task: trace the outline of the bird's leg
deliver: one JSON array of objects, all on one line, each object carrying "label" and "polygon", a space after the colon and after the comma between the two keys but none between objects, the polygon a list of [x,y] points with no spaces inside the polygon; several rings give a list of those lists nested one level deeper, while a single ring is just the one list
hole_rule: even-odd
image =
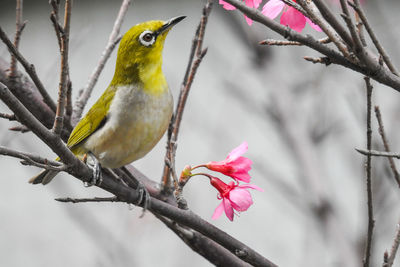
[{"label": "bird's leg", "polygon": [[93,177],[91,181],[87,184],[88,186],[99,185],[100,185],[102,181],[101,170],[101,166],[99,162],[92,152],[88,152],[88,154],[92,160],[93,162],[93,166],[88,165],[93,171]]},{"label": "bird's leg", "polygon": [[134,177],[126,168],[127,167],[122,167],[121,169],[124,173],[130,180],[136,184],[136,190],[138,190],[139,196],[137,203],[138,205],[142,203],[143,201],[143,212],[141,216],[139,217],[143,217],[145,212],[150,206],[151,196],[150,194],[143,183],[139,180]]}]

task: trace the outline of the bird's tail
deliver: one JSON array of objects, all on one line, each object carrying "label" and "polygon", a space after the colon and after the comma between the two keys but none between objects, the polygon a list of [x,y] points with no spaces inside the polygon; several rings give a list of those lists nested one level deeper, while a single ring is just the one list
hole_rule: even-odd
[{"label": "bird's tail", "polygon": [[44,185],[48,184],[59,172],[60,171],[50,170],[43,170],[37,175],[33,177],[29,180],[29,183],[36,184],[42,183]]}]

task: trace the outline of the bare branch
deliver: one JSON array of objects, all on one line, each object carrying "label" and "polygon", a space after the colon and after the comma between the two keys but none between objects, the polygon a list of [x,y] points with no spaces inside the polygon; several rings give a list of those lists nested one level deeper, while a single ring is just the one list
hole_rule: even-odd
[{"label": "bare branch", "polygon": [[23,164],[27,165],[31,165],[43,168],[60,171],[65,170],[66,170],[66,166],[60,162],[49,160],[33,154],[25,152],[23,152],[11,149],[8,148],[3,146],[0,146],[0,154],[2,155],[9,156],[17,158],[22,159],[24,160]]},{"label": "bare branch", "polygon": [[55,0],[50,0],[50,5],[51,5],[53,10],[50,16],[50,19],[52,22],[56,35],[60,50],[62,47],[62,40],[61,36],[63,33],[63,29],[61,25],[59,23],[59,5],[57,1]]},{"label": "bare branch", "polygon": [[234,256],[228,251],[221,246],[201,234],[197,232],[182,226],[162,216],[155,214],[154,215],[161,221],[180,238],[183,242],[189,246],[192,250],[201,255],[214,265],[217,266],[228,266],[233,267],[238,266],[242,267],[251,266]]},{"label": "bare branch", "polygon": [[103,197],[85,198],[71,198],[67,197],[69,198],[56,198],[55,200],[59,202],[68,203],[79,203],[96,202],[125,202],[120,200],[116,197]]},{"label": "bare branch", "polygon": [[[390,152],[390,149],[388,141],[385,134],[384,127],[380,110],[378,106],[375,106],[375,112],[376,116],[379,126],[379,132],[381,136],[382,141],[386,152]],[[399,187],[400,187],[400,175],[397,170],[393,159],[394,158],[388,157],[389,164],[392,171],[395,179]]]},{"label": "bare branch", "polygon": [[112,52],[117,44],[122,38],[119,34],[122,23],[124,18],[126,14],[131,1],[129,0],[124,0],[121,5],[118,15],[115,21],[113,29],[111,33],[107,44],[103,52],[99,62],[93,71],[93,72],[89,79],[87,84],[79,98],[76,102],[74,107],[71,122],[74,126],[79,120],[82,114],[84,108],[91,94],[100,74]]},{"label": "bare branch", "polygon": [[349,11],[347,3],[347,0],[340,0],[341,7],[343,12],[342,16],[344,19],[350,31],[352,37],[353,45],[354,52],[357,54],[363,55],[362,50],[363,52],[364,48],[358,35],[357,32],[356,26],[354,24]]},{"label": "bare branch", "polygon": [[393,265],[395,257],[397,253],[399,247],[400,241],[400,224],[396,224],[397,228],[395,237],[393,241],[392,247],[390,253],[390,254],[387,258],[385,264],[383,264],[383,267],[390,267]]},{"label": "bare branch", "polygon": [[350,35],[349,34],[345,28],[339,21],[326,5],[324,0],[315,0],[313,1],[326,21],[333,27],[343,40],[351,47],[353,42]]},{"label": "bare branch", "polygon": [[[260,41],[259,44],[262,45],[267,45],[274,46],[272,45],[279,46],[303,46],[303,44],[299,42],[295,41],[279,40],[269,39],[265,39],[267,40]],[[325,44],[330,43],[331,41],[328,36],[317,41],[323,44]]]},{"label": "bare branch", "polygon": [[[375,221],[374,220],[373,208],[372,195],[372,191],[371,168],[371,155],[367,155],[366,168],[366,174],[367,194],[368,216],[368,225],[367,238],[364,258],[363,262],[365,267],[370,267],[370,260],[372,241],[373,230]],[[371,101],[373,88],[370,82],[369,76],[364,78],[366,84],[367,98],[367,149],[371,151],[372,140],[371,117],[371,112],[372,106]]]},{"label": "bare branch", "polygon": [[9,130],[12,131],[18,132],[25,133],[30,131],[28,127],[27,129],[27,127],[23,125],[19,125],[19,126],[10,127]]},{"label": "bare branch", "polygon": [[1,27],[0,28],[0,38],[6,45],[10,51],[23,66],[25,70],[28,74],[42,96],[45,103],[54,111],[56,110],[56,106],[54,102],[49,95],[36,73],[34,65],[29,63],[18,51],[14,45],[11,42]]},{"label": "bare branch", "polygon": [[[173,162],[172,158],[175,154],[176,147],[179,130],[187,98],[189,94],[191,86],[199,66],[203,58],[207,52],[207,48],[202,50],[202,45],[209,14],[210,14],[212,7],[212,1],[208,0],[203,9],[203,13],[198,27],[195,34],[192,44],[189,61],[184,79],[182,83],[177,105],[173,116],[170,122],[168,134],[167,149],[165,159],[166,159],[162,179],[162,185],[167,190],[170,186],[170,174],[171,168],[168,163],[172,163]],[[178,184],[176,180],[174,184]],[[196,56],[195,62],[193,61]],[[176,174],[174,174],[175,178]]]},{"label": "bare branch", "polygon": [[398,71],[392,63],[389,57],[383,47],[380,43],[369,23],[363,10],[361,7],[359,0],[354,0],[354,4],[350,2],[349,3],[356,11],[360,17],[360,18],[364,25],[372,41],[379,52],[390,71],[394,74],[398,76],[399,76],[399,72]]},{"label": "bare branch", "polygon": [[0,118],[8,119],[10,121],[16,121],[17,119],[15,115],[13,114],[0,113]]},{"label": "bare branch", "polygon": [[331,58],[325,57],[321,57],[317,58],[313,57],[306,56],[302,57],[307,61],[311,62],[315,64],[319,63],[322,64],[326,65],[327,66],[331,64],[333,62],[329,59]]},{"label": "bare branch", "polygon": [[400,154],[398,153],[393,153],[382,151],[370,150],[366,150],[358,148],[355,148],[356,151],[364,155],[369,156],[387,157],[391,158],[395,158],[400,159]]},{"label": "bare branch", "polygon": [[65,5],[64,23],[63,28],[63,33],[61,36],[61,50],[60,48],[61,56],[61,66],[59,87],[58,100],[57,108],[54,123],[52,131],[59,136],[63,127],[64,119],[66,97],[67,89],[67,85],[69,73],[68,67],[69,39],[70,21],[72,5],[72,0],[66,0]]},{"label": "bare branch", "polygon": [[[22,21],[23,7],[23,0],[16,0],[16,32],[14,38],[14,45],[16,49],[18,49],[20,38],[23,30],[26,24],[27,23]],[[10,69],[10,73],[9,77],[13,79],[13,78],[17,77],[17,59],[16,59],[14,54],[11,54]]]}]

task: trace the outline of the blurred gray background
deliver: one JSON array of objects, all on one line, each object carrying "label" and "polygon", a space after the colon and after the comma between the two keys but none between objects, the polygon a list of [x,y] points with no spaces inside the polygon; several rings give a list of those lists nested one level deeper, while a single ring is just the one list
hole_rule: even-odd
[{"label": "blurred gray background", "polygon": [[[231,222],[224,216],[214,222],[210,218],[218,203],[216,190],[210,186],[206,178],[196,177],[185,187],[184,194],[192,210],[256,250],[280,266],[361,266],[366,234],[367,212],[363,157],[355,152],[354,147],[365,148],[365,84],[361,75],[337,66],[314,65],[303,60],[302,56],[319,56],[305,47],[259,47],[257,42],[266,38],[282,39],[257,23],[248,28],[242,15],[235,11],[225,11],[215,2],[206,33],[204,46],[208,47],[208,53],[198,71],[187,104],[178,143],[176,166],[179,171],[187,164],[199,164],[224,159],[229,151],[245,140],[250,144],[246,156],[253,160],[252,182],[266,191],[253,193],[254,205]],[[106,192],[93,188],[86,188],[77,180],[63,173],[47,187],[29,185],[27,180],[38,172],[38,168],[22,166],[17,159],[1,156],[0,203],[0,266],[189,266],[210,266],[208,262],[185,246],[177,237],[149,212],[141,219],[141,209],[118,203],[63,204],[52,200],[57,197],[76,197],[107,196]],[[120,5],[120,1],[75,1],[72,10],[70,46],[70,72],[75,98],[78,90],[84,87],[106,44]],[[187,63],[192,38],[199,19],[204,1],[132,1],[121,32],[140,22],[153,19],[166,19],[180,15],[188,16],[170,32],[165,45],[163,69],[176,100]],[[35,64],[38,73],[51,95],[56,99],[60,61],[57,41],[49,17],[51,9],[46,1],[25,1],[23,18],[28,21],[20,43],[20,50],[31,63]],[[390,248],[400,215],[399,194],[386,160],[374,158],[373,182],[376,223],[373,247],[373,266],[381,265],[384,251]],[[368,0],[365,8],[371,24],[396,65],[400,66],[398,14],[400,2],[395,0]],[[388,137],[393,151],[400,151],[399,129],[400,93],[374,82],[374,105],[380,105]],[[23,134],[6,130],[16,124],[1,119],[0,145],[54,158],[54,154],[31,133]],[[164,138],[150,154],[132,164],[157,182],[161,176],[166,142]],[[1,0],[0,5],[0,25],[12,37],[15,29],[15,3],[11,0]],[[105,89],[112,77],[116,55],[114,51],[97,84],[88,105],[90,107]],[[374,148],[383,150],[377,131],[377,123],[373,117]],[[0,57],[9,60],[9,55],[4,45],[0,43]],[[324,37],[306,25],[305,31],[318,37]],[[10,112],[1,102],[0,112]],[[339,12],[339,7],[332,3],[332,8]]]}]

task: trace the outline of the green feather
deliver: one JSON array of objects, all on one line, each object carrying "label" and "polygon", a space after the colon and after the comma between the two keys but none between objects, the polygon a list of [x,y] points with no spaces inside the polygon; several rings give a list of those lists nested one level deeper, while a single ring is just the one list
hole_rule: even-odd
[{"label": "green feather", "polygon": [[103,94],[98,100],[91,108],[88,112],[75,127],[68,140],[67,145],[72,149],[74,148],[96,131],[106,117],[113,98],[117,89],[113,86],[109,86]]}]

